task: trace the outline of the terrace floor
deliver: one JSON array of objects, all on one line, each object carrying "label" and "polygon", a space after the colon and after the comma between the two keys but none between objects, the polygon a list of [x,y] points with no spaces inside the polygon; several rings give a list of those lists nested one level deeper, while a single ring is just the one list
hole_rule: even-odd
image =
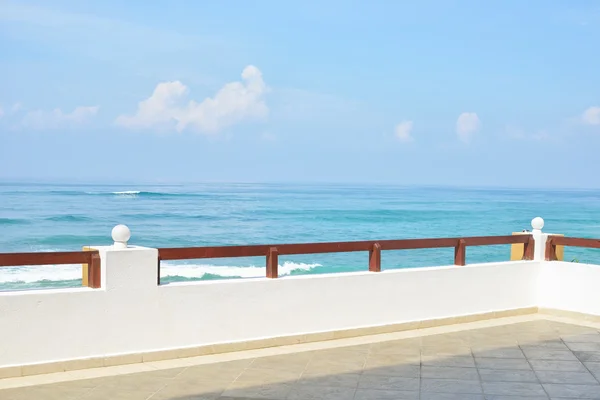
[{"label": "terrace floor", "polygon": [[124,373],[133,369],[115,369],[117,375],[84,379],[88,373],[102,375],[102,369],[79,371],[79,374],[16,378],[0,380],[0,387],[20,385],[26,380],[49,383],[0,390],[0,400],[65,400],[70,399],[93,400],[103,399],[118,400],[196,400],[233,399],[346,400],[411,399],[434,400],[600,399],[600,334],[597,328],[532,316],[501,323],[469,324],[438,330],[427,330],[340,341],[315,346],[297,345],[281,351],[269,349],[246,352],[236,360],[234,355],[228,355],[230,361],[196,365],[189,359],[143,364],[146,372]]}]

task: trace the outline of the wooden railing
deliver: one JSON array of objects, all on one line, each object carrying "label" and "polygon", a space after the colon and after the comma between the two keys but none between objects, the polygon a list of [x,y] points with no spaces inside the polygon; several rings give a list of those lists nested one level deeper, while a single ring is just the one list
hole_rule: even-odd
[{"label": "wooden railing", "polygon": [[524,244],[524,261],[533,259],[534,240],[530,234],[522,235],[451,238],[437,238],[369,241],[290,244],[231,246],[207,247],[172,248],[159,248],[158,279],[160,285],[160,260],[169,260],[249,257],[266,256],[266,278],[278,278],[278,256],[283,255],[292,255],[349,252],[369,252],[369,271],[376,272],[381,271],[381,250],[396,250],[444,248],[455,248],[454,264],[461,266],[466,265],[466,246],[473,246],[517,244]]},{"label": "wooden railing", "polygon": [[[158,248],[158,281],[160,285],[160,260],[206,259],[217,258],[254,257],[261,256],[266,257],[266,278],[278,278],[278,260],[280,255],[293,255],[350,252],[369,252],[369,271],[381,272],[381,252],[393,250],[446,248],[454,248],[454,264],[460,266],[466,265],[466,247],[471,246],[524,244],[523,260],[533,260],[534,241],[530,234],[522,235],[469,237],[459,238],[439,238],[392,240],[343,242],[233,246],[170,248]],[[0,253],[0,267],[46,265],[83,264],[87,266],[88,286],[92,288],[101,288],[101,263],[98,251],[78,251],[72,252]],[[585,240],[585,247],[600,247],[600,242],[589,239],[560,238],[561,244],[572,245],[579,245],[577,240]]]},{"label": "wooden railing", "polygon": [[87,264],[88,274],[88,286],[92,288],[101,288],[101,261],[98,251],[76,251],[74,252],[44,252],[22,253],[0,253],[0,267],[30,266],[37,265],[54,265],[77,264]]},{"label": "wooden railing", "polygon": [[556,261],[557,259],[556,246],[566,246],[588,248],[600,248],[600,239],[575,238],[571,237],[557,236],[549,236],[546,242],[545,255],[545,259],[548,261]]}]

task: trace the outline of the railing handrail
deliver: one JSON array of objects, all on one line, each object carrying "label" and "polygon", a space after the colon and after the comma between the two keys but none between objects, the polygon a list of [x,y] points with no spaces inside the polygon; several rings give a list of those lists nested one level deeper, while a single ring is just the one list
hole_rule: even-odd
[{"label": "railing handrail", "polygon": [[569,237],[554,235],[549,235],[546,242],[545,255],[545,259],[548,261],[556,261],[558,258],[556,252],[556,247],[559,246],[582,247],[583,248],[600,248],[600,239]]},{"label": "railing handrail", "polygon": [[464,237],[408,239],[392,240],[380,240],[345,242],[333,242],[259,245],[225,246],[212,246],[177,248],[158,248],[159,262],[158,282],[160,285],[160,260],[167,260],[251,257],[266,257],[266,277],[271,278],[278,278],[278,255],[293,255],[369,251],[369,271],[376,272],[381,271],[381,251],[440,248],[455,248],[455,265],[466,265],[466,246],[473,246],[516,244],[524,244],[523,260],[529,260],[533,259],[534,240],[531,234],[515,235]]},{"label": "railing handrail", "polygon": [[[381,270],[381,251],[441,248],[455,248],[455,254],[454,264],[462,266],[466,264],[466,247],[473,246],[519,244],[524,244],[523,260],[532,260],[534,243],[531,233],[518,235],[486,236],[437,238],[423,238],[392,240],[378,240],[362,241],[253,245],[188,247],[178,248],[158,248],[158,280],[160,284],[160,260],[167,260],[251,257],[266,257],[267,277],[272,278],[278,278],[278,256],[283,255],[294,255],[369,251],[369,271],[377,272]],[[0,267],[34,265],[67,264],[87,264],[90,282],[89,287],[100,287],[100,256],[97,250],[90,251],[10,253],[0,253]]]},{"label": "railing handrail", "polygon": [[83,264],[87,264],[87,273],[88,279],[87,286],[91,288],[101,288],[101,260],[98,250],[91,250],[89,251],[48,252],[7,253],[0,253],[0,267],[30,266],[37,265],[50,265]]},{"label": "railing handrail", "polygon": [[36,252],[14,253],[0,253],[0,267],[36,265],[48,265],[55,264],[59,265],[72,264],[81,264],[90,263],[94,254],[98,255],[99,251],[67,251],[65,252]]},{"label": "railing handrail", "polygon": [[564,246],[578,247],[591,248],[600,248],[600,239],[585,238],[571,237],[560,236],[554,235],[550,235],[547,241],[552,241],[555,245]]},{"label": "railing handrail", "polygon": [[488,236],[466,237],[434,238],[400,239],[340,242],[327,242],[284,244],[213,246],[167,248],[158,248],[160,260],[204,259],[209,258],[228,258],[265,256],[270,248],[277,248],[279,255],[291,255],[370,251],[375,244],[379,244],[382,250],[401,250],[457,247],[459,240],[464,240],[466,246],[500,245],[507,244],[524,244],[528,242],[531,235],[525,234],[522,235]]}]

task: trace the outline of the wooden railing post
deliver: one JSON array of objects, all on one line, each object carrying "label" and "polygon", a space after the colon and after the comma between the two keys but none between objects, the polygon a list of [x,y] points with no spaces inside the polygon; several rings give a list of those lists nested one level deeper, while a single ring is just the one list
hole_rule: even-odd
[{"label": "wooden railing post", "polygon": [[372,248],[369,252],[369,271],[374,272],[380,272],[381,270],[381,246],[379,243],[375,243]]},{"label": "wooden railing post", "polygon": [[545,256],[545,260],[548,261],[556,261],[557,259],[556,250],[556,246],[552,237],[548,237],[547,242],[546,240]]},{"label": "wooden railing post", "polygon": [[535,241],[532,235],[529,235],[528,241],[524,244],[524,248],[522,260],[533,260],[534,258]]},{"label": "wooden railing post", "polygon": [[466,243],[464,239],[459,239],[457,244],[455,248],[455,259],[454,264],[459,266],[463,266],[466,265]]},{"label": "wooden railing post", "polygon": [[278,278],[278,255],[279,255],[277,247],[270,247],[267,254],[266,265],[266,278]]},{"label": "wooden railing post", "polygon": [[99,254],[96,252],[91,255],[90,261],[88,264],[88,287],[96,289],[101,287],[101,259]]}]

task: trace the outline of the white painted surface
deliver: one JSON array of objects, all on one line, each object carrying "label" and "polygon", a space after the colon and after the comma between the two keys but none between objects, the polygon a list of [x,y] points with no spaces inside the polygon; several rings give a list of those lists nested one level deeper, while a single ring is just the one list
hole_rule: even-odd
[{"label": "white painted surface", "polygon": [[127,245],[131,235],[130,229],[125,225],[119,224],[112,229],[111,235],[114,241],[113,248],[116,249],[123,249],[127,248]]},{"label": "white painted surface", "polygon": [[102,261],[102,289],[78,289],[8,292],[0,293],[0,367],[92,357],[152,351],[220,343],[390,324],[537,306],[537,287],[540,263],[533,261],[525,261],[387,271],[380,273],[369,272],[262,279],[215,281],[157,286],[157,249],[134,247],[119,250],[112,247],[99,248]]},{"label": "white painted surface", "polygon": [[538,283],[539,299],[539,307],[551,308],[588,314],[596,315],[600,315],[600,266],[596,265],[566,262],[545,262],[541,271],[540,278]]}]

